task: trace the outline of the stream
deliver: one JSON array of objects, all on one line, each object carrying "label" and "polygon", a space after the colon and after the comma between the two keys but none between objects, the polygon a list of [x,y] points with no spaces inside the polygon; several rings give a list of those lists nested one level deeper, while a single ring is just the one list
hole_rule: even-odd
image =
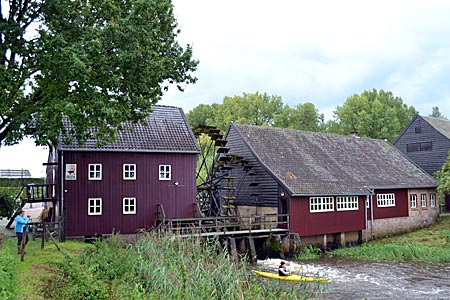
[{"label": "stream", "polygon": [[[370,300],[379,299],[395,299],[410,300],[425,299],[429,300],[440,299],[450,299],[450,264],[423,264],[351,261],[347,260],[325,258],[315,262],[301,263],[284,260],[287,264],[289,271],[300,274],[322,276],[330,278],[327,290],[319,295],[314,299],[340,299],[357,300],[366,299]],[[277,259],[257,260],[258,269],[275,272],[281,260]]]}]

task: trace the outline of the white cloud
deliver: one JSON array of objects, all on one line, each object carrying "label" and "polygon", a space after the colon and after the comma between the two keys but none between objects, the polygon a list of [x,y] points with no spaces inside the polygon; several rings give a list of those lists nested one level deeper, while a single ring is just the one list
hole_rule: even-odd
[{"label": "white cloud", "polygon": [[[199,79],[196,85],[186,87],[186,93],[168,92],[162,103],[181,106],[187,111],[201,103],[221,102],[222,97],[257,91],[280,95],[287,104],[294,105],[300,102],[311,101],[321,110],[327,110],[343,103],[347,97],[371,88],[390,90],[397,96],[402,97],[407,104],[415,106],[423,115],[431,112],[430,97],[444,101],[450,93],[450,88],[447,84],[449,71],[447,49],[450,43],[446,37],[450,35],[450,1],[372,1],[241,1],[233,0],[224,2],[200,0],[188,1],[174,0],[175,10],[181,29],[181,41],[193,44],[195,57],[201,61],[196,75]],[[450,104],[436,100],[435,105],[439,106],[444,115],[450,116]],[[423,106],[424,97],[429,104]]]},{"label": "white cloud", "polygon": [[[221,103],[224,97],[259,91],[281,96],[284,102],[292,106],[308,101],[313,103],[329,119],[337,105],[342,105],[347,97],[373,88],[391,91],[425,115],[430,114],[432,106],[438,106],[443,114],[450,118],[450,17],[450,1],[430,0],[397,1],[323,0],[312,1],[300,0],[230,0],[224,1],[202,0],[174,0],[175,12],[181,31],[180,44],[192,44],[195,58],[201,60],[197,72],[198,82],[193,85],[186,85],[184,94],[172,86],[160,104],[179,106],[187,112],[201,103]],[[5,159],[3,146],[0,150],[0,168],[8,161],[16,161],[15,168],[20,168],[24,154]],[[39,166],[47,159],[43,157],[32,161],[39,161]]]}]

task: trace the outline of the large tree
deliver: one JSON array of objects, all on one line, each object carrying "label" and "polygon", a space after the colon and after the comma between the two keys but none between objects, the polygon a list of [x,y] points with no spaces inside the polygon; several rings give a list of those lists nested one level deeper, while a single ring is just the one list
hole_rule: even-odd
[{"label": "large tree", "polygon": [[[192,59],[192,48],[188,45],[184,48],[179,45],[176,39],[179,34],[171,0],[1,0],[0,5],[1,16],[0,21],[0,144],[13,144],[21,140],[24,135],[32,135],[40,145],[49,141],[56,143],[60,135],[76,138],[80,142],[93,135],[98,139],[106,142],[112,140],[124,121],[140,122],[151,110],[151,106],[157,102],[170,84],[176,84],[180,90],[186,83],[194,83],[196,79],[190,74],[196,69],[198,62]],[[65,117],[75,126],[70,132],[65,132],[62,125]]]},{"label": "large tree", "polygon": [[432,107],[432,113],[429,115],[432,117],[444,119],[446,119],[446,117],[440,112],[439,107],[435,106],[437,107]]},{"label": "large tree", "polygon": [[334,112],[335,120],[328,123],[329,127],[329,131],[342,134],[349,134],[352,132],[357,132],[362,136],[374,138],[385,139],[393,141],[407,125],[410,121],[417,113],[414,107],[406,105],[400,97],[395,97],[392,92],[374,89],[369,91],[365,91],[360,95],[356,94],[348,98],[342,106],[338,106]]},{"label": "large tree", "polygon": [[201,104],[190,111],[187,115],[190,124],[194,126],[201,125],[206,125],[215,126],[223,131],[227,130],[230,120],[240,124],[273,126],[275,115],[279,114],[283,108],[281,97],[274,95],[270,96],[266,93],[255,93],[245,93],[241,96],[226,96],[221,104],[215,103],[211,105]]},{"label": "large tree", "polygon": [[322,131],[324,126],[324,115],[320,113],[313,103],[308,102],[296,105],[294,108],[292,108],[286,105],[280,113],[274,117],[274,127],[288,128],[300,130],[313,131]]}]

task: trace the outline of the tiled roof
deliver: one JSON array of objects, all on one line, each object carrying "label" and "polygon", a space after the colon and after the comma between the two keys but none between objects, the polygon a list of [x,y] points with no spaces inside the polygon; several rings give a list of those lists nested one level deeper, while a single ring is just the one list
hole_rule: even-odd
[{"label": "tiled roof", "polygon": [[181,108],[166,106],[153,106],[153,111],[146,119],[147,124],[135,123],[128,122],[123,124],[125,129],[120,132],[116,142],[97,147],[95,139],[88,139],[84,145],[68,144],[61,143],[58,149],[65,150],[94,151],[112,151],[135,152],[179,152],[198,153],[199,149],[195,138],[187,122],[187,120]]},{"label": "tiled roof", "polygon": [[438,131],[445,136],[450,139],[450,120],[425,116],[421,116],[422,118]]},{"label": "tiled roof", "polygon": [[425,172],[414,164],[392,145],[386,141],[380,140],[293,130],[277,128],[232,124],[237,128],[241,135],[267,169],[277,177],[293,194],[306,195],[355,195],[368,194],[365,187],[378,189],[383,188],[405,188],[436,187],[436,181]]}]

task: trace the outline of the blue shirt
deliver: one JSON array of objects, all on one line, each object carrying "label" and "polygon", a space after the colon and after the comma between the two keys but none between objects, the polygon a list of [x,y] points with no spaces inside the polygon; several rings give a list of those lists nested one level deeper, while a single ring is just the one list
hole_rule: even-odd
[{"label": "blue shirt", "polygon": [[18,215],[15,219],[16,224],[15,229],[15,233],[22,233],[23,231],[23,227],[26,226],[26,233],[27,231],[28,233],[28,228],[27,224],[30,220],[29,218],[25,218],[20,215]]}]

